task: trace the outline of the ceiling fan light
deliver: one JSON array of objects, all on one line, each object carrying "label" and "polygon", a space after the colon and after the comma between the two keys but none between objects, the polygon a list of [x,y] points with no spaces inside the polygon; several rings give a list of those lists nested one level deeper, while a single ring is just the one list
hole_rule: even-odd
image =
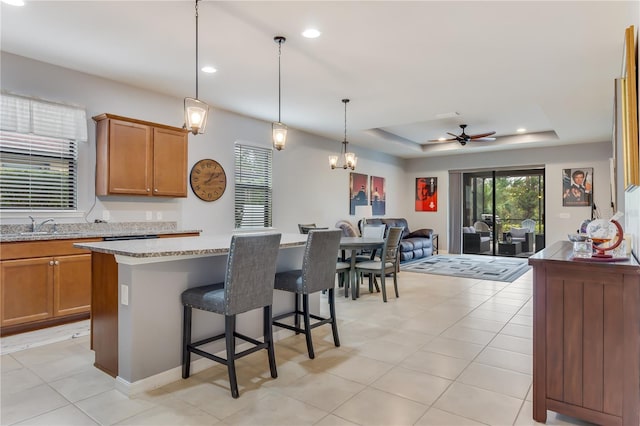
[{"label": "ceiling fan light", "polygon": [[272,131],[273,147],[278,151],[282,150],[285,146],[287,134],[288,129],[286,125],[280,122],[272,122]]},{"label": "ceiling fan light", "polygon": [[519,133],[523,133],[526,132],[526,128],[518,128],[516,131]]},{"label": "ceiling fan light", "polygon": [[185,123],[185,127],[194,135],[205,133],[209,110],[208,104],[197,99],[188,97],[184,99]]}]

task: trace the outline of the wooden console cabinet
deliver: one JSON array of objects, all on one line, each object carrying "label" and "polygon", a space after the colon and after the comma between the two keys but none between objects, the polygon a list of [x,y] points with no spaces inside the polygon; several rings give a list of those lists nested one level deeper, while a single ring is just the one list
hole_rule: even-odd
[{"label": "wooden console cabinet", "polygon": [[187,168],[188,132],[184,129],[108,114],[103,114],[93,117],[96,122],[96,196],[113,195],[124,195],[178,197],[187,197]]},{"label": "wooden console cabinet", "polygon": [[571,261],[572,245],[568,242],[559,242],[529,258],[534,271],[533,376],[533,419],[539,422],[546,422],[547,409],[603,425],[638,425],[640,421],[640,266],[633,259],[621,262]]},{"label": "wooden console cabinet", "polygon": [[[0,258],[0,274],[1,278],[0,297],[2,335],[10,334],[89,317],[91,293],[91,254],[87,251],[74,248],[72,244],[81,240],[60,240],[53,241],[3,243]],[[84,239],[83,241],[100,241],[97,239]]]}]

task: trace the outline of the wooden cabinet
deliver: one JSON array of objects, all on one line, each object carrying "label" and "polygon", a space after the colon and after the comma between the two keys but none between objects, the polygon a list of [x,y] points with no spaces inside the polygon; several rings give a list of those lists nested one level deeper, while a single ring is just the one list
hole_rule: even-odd
[{"label": "wooden cabinet", "polygon": [[[3,335],[39,328],[81,318],[88,318],[90,310],[91,296],[91,254],[87,251],[73,248],[73,244],[80,240],[59,240],[55,241],[3,243],[0,260],[0,304],[1,308],[0,323]],[[98,239],[81,241],[100,241]]]},{"label": "wooden cabinet", "polygon": [[96,195],[125,195],[179,197],[187,197],[187,168],[188,134],[187,130],[155,123],[147,122],[109,114],[102,114],[92,118],[96,121]]},{"label": "wooden cabinet", "polygon": [[640,266],[633,260],[618,262],[579,261],[571,260],[572,246],[569,242],[559,242],[529,258],[534,271],[533,402],[533,419],[545,423],[548,409],[599,424],[620,425],[638,425],[640,421]]}]

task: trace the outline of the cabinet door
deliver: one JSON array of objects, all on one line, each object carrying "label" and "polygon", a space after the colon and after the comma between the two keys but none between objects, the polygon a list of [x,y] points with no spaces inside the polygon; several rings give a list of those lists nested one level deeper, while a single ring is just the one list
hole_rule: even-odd
[{"label": "cabinet door", "polygon": [[141,124],[111,119],[109,125],[109,171],[108,188],[109,194],[151,195],[152,163],[152,131],[150,127]]},{"label": "cabinet door", "polygon": [[61,316],[86,312],[90,312],[91,294],[91,254],[84,254],[80,255],[63,256],[54,258],[54,293],[53,316]]},{"label": "cabinet door", "polygon": [[17,260],[0,261],[1,278],[0,303],[2,308],[1,325],[6,326],[50,318],[53,314],[53,270],[52,266],[53,258],[48,257]]},{"label": "cabinet door", "polygon": [[154,160],[153,173],[153,195],[160,196],[183,197],[187,197],[187,133],[159,128],[153,128],[153,156]]}]

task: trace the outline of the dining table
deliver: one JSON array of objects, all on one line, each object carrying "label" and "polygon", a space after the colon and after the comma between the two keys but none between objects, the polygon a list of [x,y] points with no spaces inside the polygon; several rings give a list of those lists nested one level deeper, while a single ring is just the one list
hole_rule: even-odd
[{"label": "dining table", "polygon": [[347,252],[350,251],[350,266],[348,284],[345,284],[345,297],[348,297],[348,286],[351,286],[351,291],[352,299],[355,300],[358,294],[357,288],[358,282],[356,274],[356,264],[357,252],[361,250],[371,250],[371,256],[372,260],[375,255],[376,250],[383,248],[385,242],[384,238],[347,237],[343,236],[340,241],[340,248],[342,252],[342,260],[346,262],[347,256]]}]

